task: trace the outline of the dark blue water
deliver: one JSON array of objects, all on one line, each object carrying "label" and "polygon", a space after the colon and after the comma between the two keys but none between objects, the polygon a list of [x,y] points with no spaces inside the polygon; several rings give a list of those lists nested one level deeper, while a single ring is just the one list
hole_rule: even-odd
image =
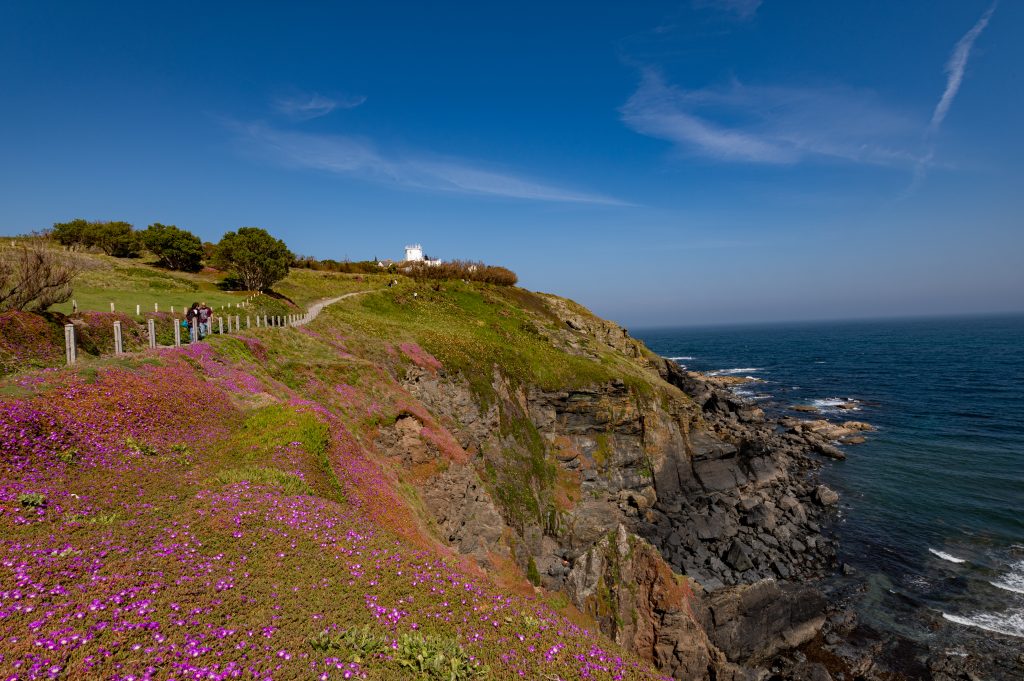
[{"label": "dark blue water", "polygon": [[[821,407],[821,418],[867,421],[877,428],[865,444],[846,447],[847,461],[825,463],[822,479],[842,494],[841,515],[834,529],[841,542],[841,559],[853,565],[867,584],[860,614],[874,626],[920,639],[955,644],[959,637],[995,632],[1010,637],[1024,637],[1024,316],[830,323],[635,331],[652,350],[693,370],[748,375],[764,380],[739,387],[738,392],[771,412],[804,403]],[[840,410],[834,405],[856,399],[856,411]]]}]

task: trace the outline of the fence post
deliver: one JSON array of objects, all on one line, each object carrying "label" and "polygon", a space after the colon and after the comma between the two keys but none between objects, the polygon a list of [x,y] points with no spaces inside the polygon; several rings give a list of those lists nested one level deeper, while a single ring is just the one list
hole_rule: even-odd
[{"label": "fence post", "polygon": [[113,322],[114,334],[114,349],[115,355],[120,355],[124,353],[123,347],[122,328],[120,320]]},{"label": "fence post", "polygon": [[77,357],[76,352],[74,324],[66,324],[64,328],[65,332],[66,356],[67,364],[72,366],[75,362]]},{"label": "fence post", "polygon": [[268,326],[268,317],[269,316],[265,315],[263,317],[263,323],[264,327]]},{"label": "fence post", "polygon": [[197,317],[190,328],[190,343],[198,342],[199,338],[199,323]]},{"label": "fence post", "polygon": [[181,345],[181,335],[180,328],[181,330],[180,321],[174,317],[173,321],[174,325],[174,345],[177,347]]},{"label": "fence post", "polygon": [[247,329],[251,328],[251,319],[250,315],[246,315],[246,327]]},{"label": "fence post", "polygon": [[149,318],[147,325],[148,326],[149,342],[149,348],[156,348],[157,346],[156,340],[155,321],[153,318]]},{"label": "fence post", "polygon": [[261,320],[260,315],[256,315],[255,320],[256,318],[256,327],[259,328],[260,326],[260,322]]},{"label": "fence post", "polygon": [[154,312],[159,312],[159,309],[158,302],[155,302],[154,305]]},{"label": "fence post", "polygon": [[141,307],[138,303],[136,306],[136,316],[141,316]]},{"label": "fence post", "polygon": [[218,334],[222,335],[224,333],[223,324],[223,317],[218,316],[217,321],[218,319]]},{"label": "fence post", "polygon": [[112,300],[110,303],[110,310],[112,313],[115,312],[115,304]]}]

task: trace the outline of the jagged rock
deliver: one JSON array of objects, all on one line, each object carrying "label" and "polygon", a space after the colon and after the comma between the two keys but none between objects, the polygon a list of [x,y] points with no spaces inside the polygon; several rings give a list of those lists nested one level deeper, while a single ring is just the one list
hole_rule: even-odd
[{"label": "jagged rock", "polygon": [[835,446],[825,442],[815,442],[813,448],[816,452],[834,459],[841,460],[845,459],[846,455],[842,450]]},{"label": "jagged rock", "polygon": [[815,499],[823,506],[832,506],[838,503],[839,498],[839,494],[824,485],[820,485],[816,488]]},{"label": "jagged rock", "polygon": [[750,549],[744,544],[735,538],[723,557],[724,561],[738,571],[744,571],[753,567],[750,557]]},{"label": "jagged rock", "polygon": [[725,654],[730,661],[742,664],[752,664],[764,659],[781,649],[794,647],[812,638],[825,622],[824,610],[825,604],[823,596],[814,588],[780,583],[770,578],[745,587],[712,594],[709,603],[710,617],[708,632],[710,638]]},{"label": "jagged rock", "polygon": [[488,551],[499,555],[508,553],[501,541],[505,525],[502,517],[472,467],[465,465],[452,465],[447,470],[431,479],[422,492],[424,504],[432,513],[446,541],[459,548],[461,552],[470,554],[482,562],[488,562]]}]

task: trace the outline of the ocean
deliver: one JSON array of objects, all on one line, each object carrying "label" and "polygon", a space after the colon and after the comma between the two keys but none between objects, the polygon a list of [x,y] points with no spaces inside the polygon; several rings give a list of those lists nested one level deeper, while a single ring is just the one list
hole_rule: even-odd
[{"label": "ocean", "polygon": [[[735,390],[773,414],[787,413],[804,418],[866,421],[877,428],[863,444],[846,446],[847,460],[824,462],[822,480],[841,494],[840,512],[833,529],[840,542],[840,560],[854,567],[862,590],[855,603],[859,618],[877,631],[896,633],[926,646],[954,654],[972,641],[995,638],[1019,650],[1024,644],[1024,316],[841,322],[632,331],[655,352],[693,370],[759,378]],[[822,416],[789,411],[793,405],[816,405]]]}]

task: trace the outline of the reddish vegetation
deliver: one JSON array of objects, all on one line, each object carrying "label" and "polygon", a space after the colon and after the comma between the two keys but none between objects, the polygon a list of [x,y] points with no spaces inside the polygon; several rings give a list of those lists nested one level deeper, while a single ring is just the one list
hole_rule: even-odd
[{"label": "reddish vegetation", "polygon": [[[239,343],[203,344],[149,354],[153,364],[88,371],[50,370],[21,374],[11,383],[26,396],[0,399],[0,653],[2,678],[221,679],[397,678],[394,654],[401,636],[415,631],[448,638],[489,667],[491,678],[657,678],[650,668],[617,652],[607,641],[532,599],[507,595],[417,529],[420,522],[397,489],[396,476],[364,448],[355,426],[413,400],[374,370],[363,371],[367,384],[355,386],[339,379],[350,367],[299,367],[307,380],[281,382],[274,374],[275,361],[287,362],[257,340],[242,338],[252,359],[235,360]],[[356,661],[339,652],[312,648],[311,636],[368,624],[391,641],[387,651]],[[277,483],[246,480],[250,469],[301,482],[310,493],[287,494]],[[454,457],[455,440],[427,415],[425,436]]]},{"label": "reddish vegetation", "polygon": [[47,322],[45,318],[35,314],[14,311],[0,313],[0,372],[5,373],[27,365],[45,366],[55,364],[64,359],[63,337],[58,327]]}]

